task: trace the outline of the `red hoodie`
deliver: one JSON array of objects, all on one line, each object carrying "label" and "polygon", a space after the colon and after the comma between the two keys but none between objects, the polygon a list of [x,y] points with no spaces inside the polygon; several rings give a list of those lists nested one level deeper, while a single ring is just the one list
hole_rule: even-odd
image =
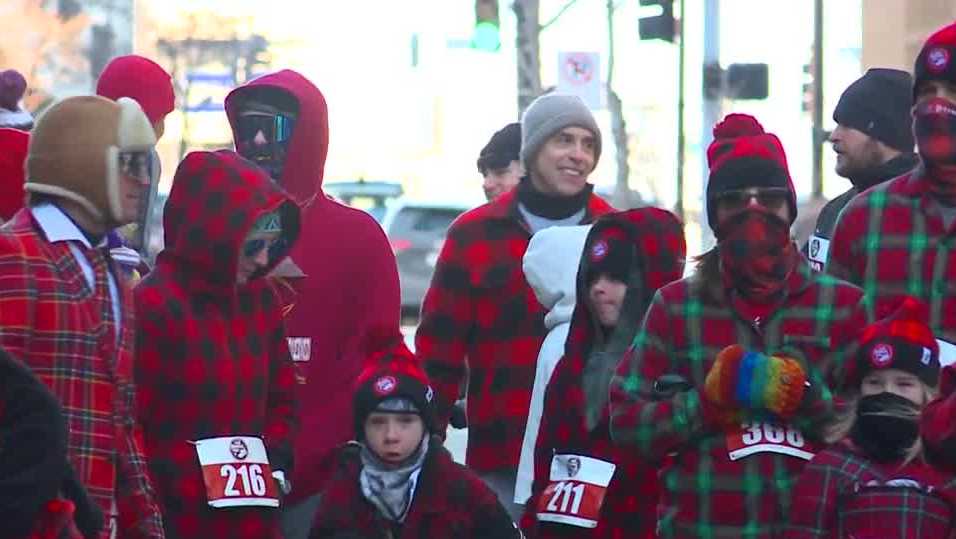
[{"label": "red hoodie", "polygon": [[333,449],[353,438],[352,410],[352,390],[365,356],[376,349],[399,331],[400,293],[396,262],[384,232],[371,216],[364,212],[340,204],[325,196],[321,188],[329,138],[327,105],[321,92],[303,76],[291,70],[284,70],[254,79],[230,93],[225,102],[226,111],[235,137],[239,106],[246,93],[265,87],[284,90],[298,101],[299,112],[282,175],[279,182],[303,208],[301,237],[290,257],[306,276],[294,282],[295,300],[286,322],[291,353],[296,363],[297,389],[301,430],[295,446],[295,472],[290,504],[319,492],[332,464]]},{"label": "red hoodie", "polygon": [[28,147],[29,133],[24,131],[10,128],[0,128],[0,221],[9,220],[24,204],[25,195],[23,188],[25,173],[24,166]]}]

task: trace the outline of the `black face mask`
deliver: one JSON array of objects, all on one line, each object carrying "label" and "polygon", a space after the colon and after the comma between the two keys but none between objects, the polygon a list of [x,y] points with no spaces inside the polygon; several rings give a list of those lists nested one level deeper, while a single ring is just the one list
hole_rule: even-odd
[{"label": "black face mask", "polygon": [[857,407],[855,424],[850,434],[851,440],[870,458],[878,462],[890,462],[901,459],[916,440],[919,434],[919,407],[908,399],[889,392],[885,392],[860,398]]}]

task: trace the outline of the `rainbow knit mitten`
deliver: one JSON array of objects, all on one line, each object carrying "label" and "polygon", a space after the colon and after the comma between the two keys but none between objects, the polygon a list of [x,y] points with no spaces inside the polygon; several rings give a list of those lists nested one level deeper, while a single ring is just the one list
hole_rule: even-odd
[{"label": "rainbow knit mitten", "polygon": [[806,387],[806,375],[799,362],[792,358],[779,356],[768,356],[759,352],[747,351],[738,345],[732,345],[718,353],[716,360],[705,380],[705,391],[707,398],[722,408],[738,407],[753,411],[767,411],[782,419],[790,419],[801,404]]}]

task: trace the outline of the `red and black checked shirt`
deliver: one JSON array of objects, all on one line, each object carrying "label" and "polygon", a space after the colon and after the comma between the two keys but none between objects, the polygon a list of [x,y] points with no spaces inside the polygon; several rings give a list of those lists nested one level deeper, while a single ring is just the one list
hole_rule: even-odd
[{"label": "red and black checked shirt", "polygon": [[[79,478],[105,515],[112,515],[114,500],[120,509],[121,537],[164,538],[159,512],[147,474],[143,453],[137,441],[139,425],[135,422],[132,345],[135,326],[128,289],[121,284],[118,288],[123,303],[121,333],[117,340],[107,282],[108,262],[101,251],[84,247],[75,242],[92,267],[96,285],[91,289],[67,241],[49,243],[42,234],[29,209],[22,209],[4,228],[0,241],[0,345],[13,356],[27,364],[61,401],[69,427],[68,456]],[[101,537],[109,537],[108,526]]]},{"label": "red and black checked shirt", "polygon": [[[517,466],[526,423],[538,352],[546,333],[544,322],[545,310],[538,302],[522,271],[522,260],[532,234],[519,214],[516,191],[512,190],[491,202],[464,214],[451,225],[437,262],[434,276],[423,303],[420,325],[416,337],[416,355],[421,361],[438,394],[438,416],[442,425],[447,424],[451,407],[459,395],[459,387],[468,371],[468,413],[469,435],[466,463],[478,472],[513,472]],[[585,224],[613,209],[602,199],[592,194],[586,207]]]},{"label": "red and black checked shirt", "polygon": [[829,248],[830,252],[826,272],[862,287],[865,294],[874,298],[873,306],[880,312],[883,306],[897,302],[900,296],[907,295],[923,300],[929,307],[929,325],[937,338],[956,343],[956,227],[946,230],[939,208],[929,194],[925,169],[920,166],[913,172],[872,188],[854,198],[841,213]]},{"label": "red and black checked shirt", "polygon": [[[762,452],[736,460],[730,460],[726,435],[704,423],[701,388],[718,352],[732,343],[766,353],[777,353],[797,359],[807,372],[811,385],[792,424],[808,439],[818,438],[820,425],[831,417],[834,406],[832,392],[844,357],[853,353],[852,346],[843,346],[867,322],[860,289],[830,276],[815,274],[803,257],[787,282],[785,302],[764,319],[750,320],[703,290],[703,283],[697,275],[665,286],[655,296],[631,352],[620,365],[611,385],[611,435],[616,442],[630,446],[645,457],[657,461],[673,455],[660,469],[661,495],[658,511],[658,536],[665,538],[771,538],[777,533],[791,507],[790,491],[806,461],[792,456]],[[662,375],[679,375],[694,387],[669,398],[655,393],[655,383]]]},{"label": "red and black checked shirt", "polygon": [[871,461],[857,452],[848,442],[842,442],[821,452],[805,467],[793,491],[793,503],[788,524],[782,534],[782,539],[839,539],[848,538],[871,539],[892,538],[897,539],[946,539],[952,536],[952,524],[956,519],[955,493],[956,479],[952,474],[944,474],[921,462],[880,464]]},{"label": "red and black checked shirt", "polygon": [[[149,463],[170,537],[197,538],[265,539],[278,536],[278,510],[264,507],[211,508],[207,503],[206,488],[193,441],[224,436],[255,436],[263,439],[272,469],[292,473],[292,444],[295,433],[294,369],[287,344],[279,298],[268,279],[257,277],[240,286],[236,283],[237,262],[242,244],[259,215],[280,209],[286,251],[297,238],[297,208],[259,169],[232,152],[191,152],[178,168],[164,214],[166,249],[160,253],[155,269],[134,289],[138,314],[136,378],[138,386],[138,402]],[[273,267],[284,254],[280,251],[271,254]]]},{"label": "red and black checked shirt", "polygon": [[518,539],[520,534],[494,493],[473,471],[455,462],[437,438],[433,437],[413,493],[413,500],[403,524],[398,526],[384,518],[376,507],[363,496],[359,483],[359,474],[362,468],[358,444],[353,443],[340,448],[334,456],[335,471],[325,486],[309,537],[313,539]]},{"label": "red and black checked shirt", "polygon": [[928,454],[932,457],[933,464],[956,473],[956,366],[950,365],[943,369],[939,389],[939,395],[924,408],[922,415],[920,429],[922,438]]}]

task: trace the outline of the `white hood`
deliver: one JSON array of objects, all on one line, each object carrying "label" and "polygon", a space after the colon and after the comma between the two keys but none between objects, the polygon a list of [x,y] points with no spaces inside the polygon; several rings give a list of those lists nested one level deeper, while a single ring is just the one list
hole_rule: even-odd
[{"label": "white hood", "polygon": [[523,259],[523,271],[539,302],[549,311],[545,318],[545,325],[549,331],[559,324],[570,322],[576,303],[576,282],[578,267],[588,233],[592,225],[584,226],[563,226],[547,228],[536,233],[531,239]]}]

